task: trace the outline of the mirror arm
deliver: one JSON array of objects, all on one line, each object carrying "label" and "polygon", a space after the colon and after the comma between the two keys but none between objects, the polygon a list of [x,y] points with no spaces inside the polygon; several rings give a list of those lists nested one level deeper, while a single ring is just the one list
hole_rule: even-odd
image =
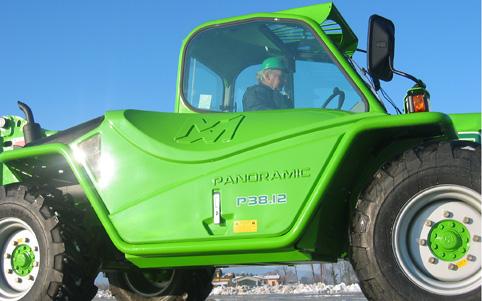
[{"label": "mirror arm", "polygon": [[381,89],[380,80],[378,78],[372,77],[372,79],[375,91],[379,91]]},{"label": "mirror arm", "polygon": [[426,86],[423,82],[423,81],[407,73],[394,69],[392,65],[392,60],[389,60],[390,64],[390,68],[394,74],[396,74],[409,79],[413,81],[418,85],[423,88],[426,88]]}]

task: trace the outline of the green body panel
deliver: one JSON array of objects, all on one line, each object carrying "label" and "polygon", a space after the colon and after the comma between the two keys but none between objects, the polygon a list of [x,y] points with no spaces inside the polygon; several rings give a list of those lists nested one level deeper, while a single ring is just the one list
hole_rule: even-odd
[{"label": "green body panel", "polygon": [[221,266],[245,264],[257,264],[261,263],[266,264],[295,263],[304,262],[308,262],[321,259],[310,255],[311,254],[293,250],[286,250],[288,251],[270,252],[242,253],[238,254],[191,255],[173,256],[150,257],[130,255],[126,255],[126,258],[137,266],[142,268],[163,267],[201,266]]},{"label": "green body panel", "polygon": [[455,128],[458,133],[459,139],[473,141],[481,144],[481,113],[467,113],[465,114],[451,114],[449,115],[453,122]]},{"label": "green body panel", "polygon": [[[113,177],[110,188],[97,188],[122,239],[130,243],[151,243],[199,240],[214,240],[235,238],[261,238],[279,236],[289,231],[293,224],[285,221],[296,221],[304,204],[310,200],[315,183],[341,137],[342,132],[332,131],[314,132],[313,128],[322,127],[323,123],[313,117],[310,123],[309,112],[274,112],[266,114],[245,114],[181,115],[158,113],[147,113],[128,111],[115,116],[105,115],[117,133],[103,131],[102,136],[105,148],[116,163],[116,174],[127,174],[137,180],[126,182],[124,177]],[[268,195],[272,202],[273,195],[286,195],[288,199],[285,204],[250,207],[246,205],[236,207],[236,197]],[[233,224],[235,220],[258,220],[258,232],[233,235]],[[212,219],[212,190],[220,191],[223,225],[214,225]],[[217,135],[225,135],[217,140],[200,138],[212,130]],[[234,124],[238,128],[223,130],[221,121]],[[204,125],[216,125],[206,131],[202,131]],[[286,127],[280,129],[279,120],[284,120]],[[149,148],[139,149],[134,145],[145,145]],[[182,209],[182,215],[171,214]],[[333,120],[337,113],[325,118]],[[119,190],[117,185],[123,185],[126,189]],[[119,139],[119,132],[127,139]],[[151,125],[143,129],[137,126]],[[147,166],[139,170],[135,166]],[[180,140],[184,135],[188,135],[185,140]],[[282,215],[287,219],[278,219]],[[162,169],[170,172],[161,173]],[[313,156],[314,149],[318,155]],[[340,122],[343,118],[335,118]],[[126,119],[133,123],[125,123]],[[141,189],[139,183],[144,183]],[[304,131],[308,133],[300,135]]]}]

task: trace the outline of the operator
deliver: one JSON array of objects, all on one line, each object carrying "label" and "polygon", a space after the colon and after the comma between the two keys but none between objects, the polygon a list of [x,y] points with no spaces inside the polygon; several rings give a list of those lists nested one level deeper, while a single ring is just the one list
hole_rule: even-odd
[{"label": "operator", "polygon": [[282,57],[269,57],[264,60],[261,65],[261,69],[257,72],[256,76],[258,83],[250,87],[248,87],[243,97],[243,105],[244,111],[272,110],[275,109],[286,109],[293,108],[293,103],[286,94],[281,92],[286,79],[287,67]]}]

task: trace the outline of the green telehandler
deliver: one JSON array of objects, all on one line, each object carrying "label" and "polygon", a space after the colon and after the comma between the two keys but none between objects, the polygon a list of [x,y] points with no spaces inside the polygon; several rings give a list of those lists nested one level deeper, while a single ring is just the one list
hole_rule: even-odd
[{"label": "green telehandler", "polygon": [[[31,109],[25,103],[18,103],[25,116],[6,115],[0,118],[0,300],[91,300],[96,294],[94,280],[99,271],[106,272],[116,300],[204,300],[211,292],[214,268],[240,265],[289,264],[351,260],[364,294],[371,300],[481,300],[481,218],[480,113],[446,115],[429,111],[430,96],[422,80],[394,68],[394,23],[375,14],[369,19],[367,70],[358,67],[351,57],[358,49],[358,39],[334,5],[329,3],[271,13],[259,13],[209,22],[194,29],[185,40],[180,53],[175,112],[167,113],[132,110],[109,111],[97,118],[63,131],[46,130],[36,123]],[[404,97],[404,111],[390,115],[379,97],[380,81],[390,81],[395,73],[415,82]]]}]

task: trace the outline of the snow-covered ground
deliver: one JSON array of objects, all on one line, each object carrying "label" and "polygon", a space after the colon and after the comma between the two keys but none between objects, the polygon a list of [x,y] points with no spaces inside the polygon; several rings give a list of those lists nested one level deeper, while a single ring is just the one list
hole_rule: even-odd
[{"label": "snow-covered ground", "polygon": [[327,285],[323,283],[317,283],[313,284],[291,284],[275,286],[259,286],[250,288],[246,286],[230,287],[215,287],[210,295],[255,295],[278,294],[304,294],[327,295],[338,294],[357,293],[361,293],[360,287],[356,284],[346,285],[344,283],[333,285]]},{"label": "snow-covered ground", "polygon": [[112,295],[109,290],[100,290],[100,288],[96,296],[93,300],[93,301],[110,300],[115,300],[115,299]]},{"label": "snow-covered ground", "polygon": [[[233,295],[267,295],[271,294],[276,295],[333,295],[356,294],[361,294],[361,290],[357,284],[346,285],[343,283],[335,285],[326,285],[323,283],[317,283],[313,284],[293,284],[274,286],[259,286],[250,288],[246,286],[230,287],[215,287],[210,295],[218,296]],[[108,290],[100,290],[94,300],[115,300],[115,299]]]}]

